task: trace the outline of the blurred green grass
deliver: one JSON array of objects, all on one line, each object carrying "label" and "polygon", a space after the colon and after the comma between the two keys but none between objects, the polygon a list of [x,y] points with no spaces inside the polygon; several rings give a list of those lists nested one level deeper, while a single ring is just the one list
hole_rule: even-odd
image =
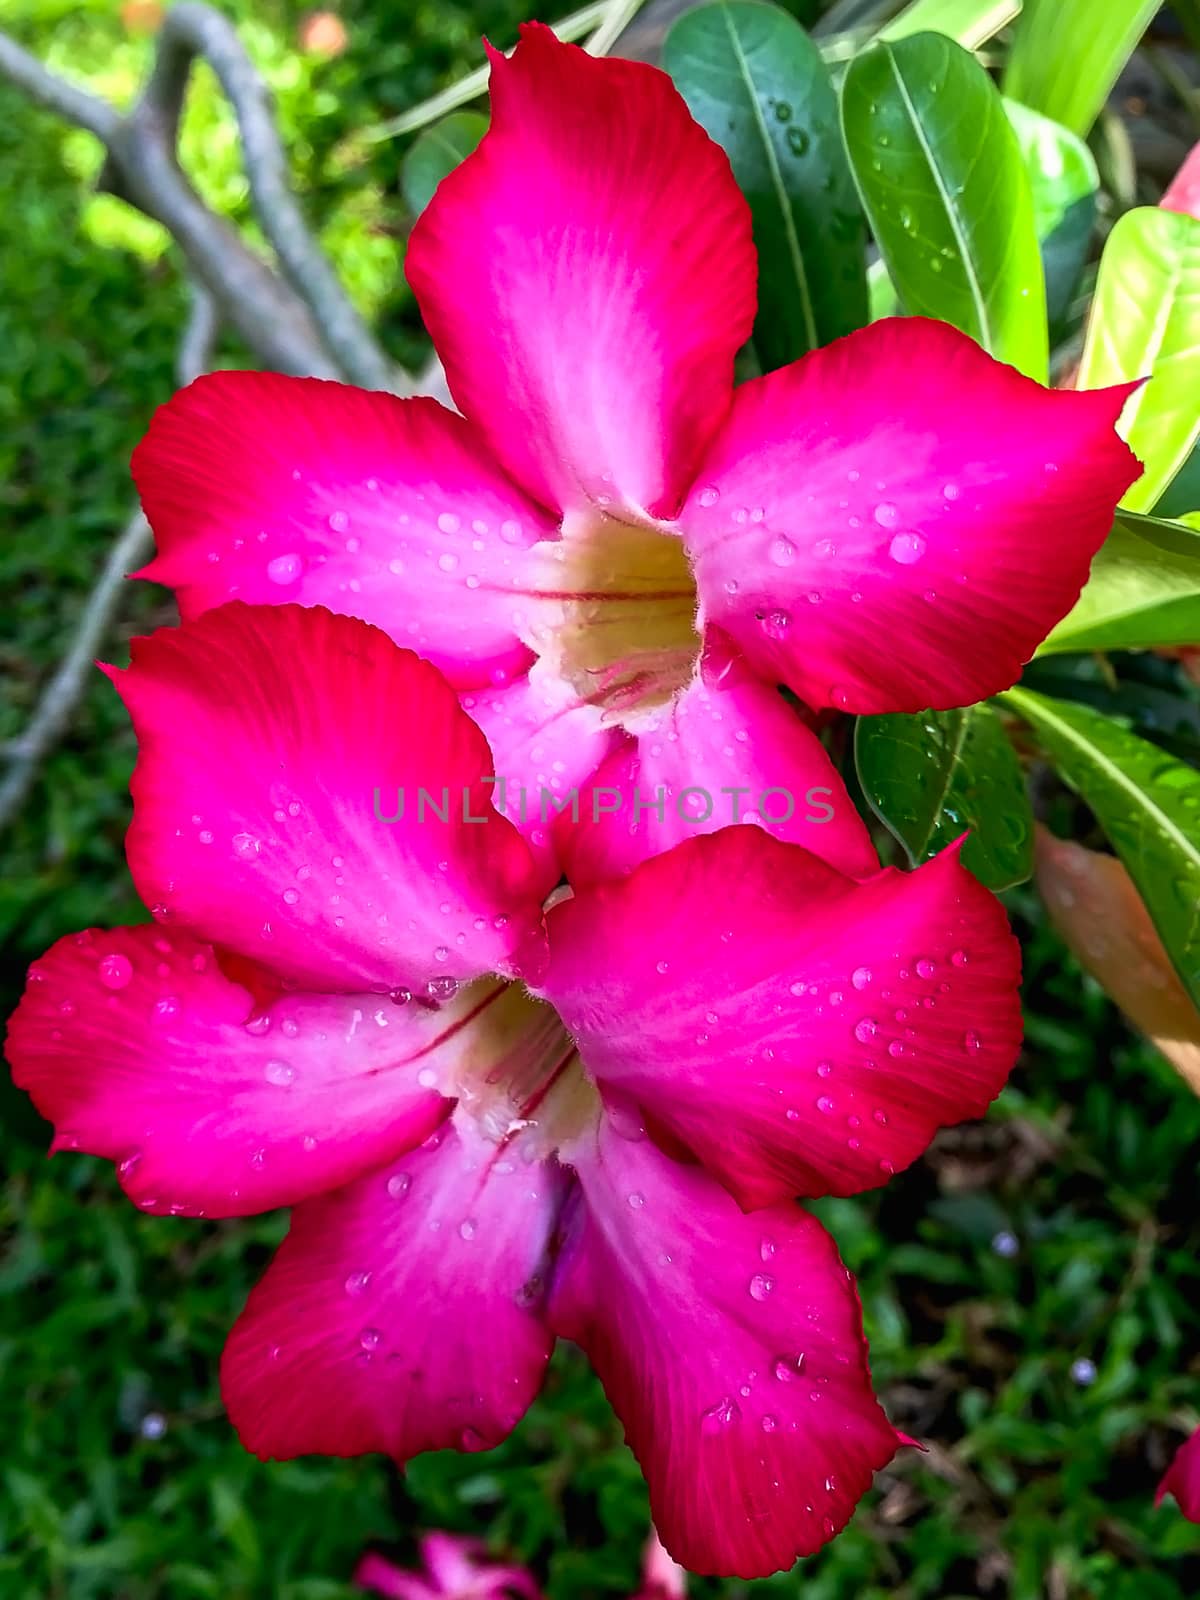
[{"label": "blurred green grass", "polygon": [[[943,1135],[927,1160],[876,1196],[819,1206],[861,1282],[875,1370],[897,1424],[930,1443],[928,1455],[905,1452],[830,1551],[768,1584],[697,1583],[698,1596],[776,1595],[828,1600],[982,1595],[1020,1600],[1177,1600],[1200,1593],[1200,1532],[1150,1497],[1182,1429],[1200,1420],[1200,1227],[1194,1207],[1200,1107],[1153,1052],[1132,1038],[1039,922],[1030,896],[1013,900],[1026,945],[1029,1049],[989,1123]],[[509,1443],[488,1456],[430,1455],[402,1476],[381,1460],[260,1465],[241,1451],[221,1412],[215,1377],[222,1339],[283,1229],[282,1217],[213,1225],[144,1217],[122,1200],[109,1167],[84,1157],[45,1158],[47,1128],[5,1079],[0,1091],[5,1178],[0,1203],[0,1600],[334,1600],[369,1540],[411,1554],[417,1531],[438,1525],[481,1534],[536,1565],[553,1600],[594,1600],[631,1593],[647,1516],[643,1486],[602,1394],[576,1352],[559,1352],[545,1394]],[[0,87],[0,591],[5,595],[0,740],[20,729],[131,500],[126,461],[154,405],[168,395],[184,298],[172,249],[157,229],[87,190],[99,158],[95,145]],[[395,145],[360,146],[355,131],[420,99],[478,60],[480,32],[507,41],[523,7],[508,0],[363,0],[343,7],[350,47],[330,62],[295,48],[303,9],[270,0],[227,4],[275,90],[298,183],[355,296],[402,358],[420,352],[419,327],[400,272],[405,227]],[[120,857],[134,744],[114,696],[98,678],[6,847],[0,883],[0,998],[9,1009],[29,960],[63,931],[141,916]],[[107,0],[9,0],[3,22],[57,67],[121,99],[132,93],[152,49]],[[200,81],[190,104],[184,147],[210,199],[245,223],[246,198],[227,121],[211,83]],[[162,595],[134,586],[111,644],[172,614]]]}]

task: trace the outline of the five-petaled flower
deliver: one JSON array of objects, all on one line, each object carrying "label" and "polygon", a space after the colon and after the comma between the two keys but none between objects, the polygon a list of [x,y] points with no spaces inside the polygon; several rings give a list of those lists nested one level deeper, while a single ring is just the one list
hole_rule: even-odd
[{"label": "five-petaled flower", "polygon": [[[174,587],[185,619],[228,600],[322,604],[375,623],[442,669],[490,740],[501,773],[530,787],[662,790],[838,786],[822,744],[777,695],[781,681],[808,705],[870,714],[969,704],[1010,685],[1042,639],[1073,604],[1138,463],[1113,429],[1130,385],[1088,393],[1050,391],[996,362],[949,325],[916,318],[881,321],[783,369],[732,388],[733,360],[753,325],[756,271],[749,212],[723,153],[699,127],[664,73],[638,63],[595,59],[531,24],[511,60],[492,52],[492,124],[479,149],[445,180],[412,233],[405,268],[460,410],[276,374],[222,373],[200,379],[158,413],[133,465],[160,553],[144,573]],[[665,824],[584,804],[581,824],[527,825],[548,879],[594,880],[727,819],[723,805],[700,825],[668,808]],[[845,806],[826,827],[796,815],[766,827],[855,871],[865,868],[861,835]]]},{"label": "five-petaled flower", "polygon": [[[882,869],[822,745],[775,691],[780,680],[809,704],[864,712],[966,703],[1003,687],[1074,598],[1136,464],[1112,431],[1125,391],[1050,394],[935,322],[887,321],[734,391],[731,366],[753,320],[755,270],[747,210],[726,164],[661,73],[625,62],[593,60],[533,26],[510,61],[494,58],[492,131],[437,195],[410,242],[409,272],[463,417],[435,405],[276,376],[224,374],[198,382],[160,413],[134,465],[161,551],[149,574],[176,585],[185,625],[138,642],[118,683],[140,738],[128,859],[153,924],[64,938],[35,966],[8,1040],[16,1077],[56,1126],[56,1144],[113,1158],[126,1191],[146,1210],[219,1217],[294,1204],[291,1232],[229,1339],[222,1388],[241,1437],[261,1455],[480,1448],[502,1439],[530,1404],[558,1335],[588,1351],[643,1466],[664,1544],[690,1569],[754,1577],[831,1538],[900,1441],[872,1394],[856,1293],[828,1235],[794,1198],[860,1192],[916,1159],[938,1126],[982,1112],[1003,1083],[1019,1045],[1018,956],[1000,907],[948,852],[909,875]],[[489,807],[485,776],[500,772],[541,786],[830,788],[838,798],[832,823],[634,827],[628,813],[524,831]],[[466,795],[463,813],[380,827],[371,796],[394,788]]]},{"label": "five-petaled flower", "polygon": [[[487,743],[439,672],[367,623],[317,608],[233,604],[134,643],[131,667],[114,675],[140,738],[128,861],[155,923],[64,937],[34,967],[8,1036],[15,1077],[55,1126],[55,1145],[110,1157],[128,1194],[147,1211],[215,1217],[294,1205],[291,1231],[232,1333],[223,1362],[223,1396],[244,1442],[263,1456],[487,1447],[505,1437],[535,1396],[556,1335],[581,1344],[600,1374],[648,1479],[654,1518],[667,1549],[693,1571],[763,1575],[816,1548],[841,1527],[898,1440],[872,1393],[856,1292],[828,1234],[793,1198],[869,1189],[919,1156],[938,1125],[981,1113],[1002,1084],[1019,1046],[1018,953],[1000,905],[947,851],[918,870],[846,874],[811,853],[744,824],[684,842],[620,877],[544,901],[540,867],[515,825],[484,806]],[[462,786],[485,823],[374,819],[371,777],[400,786]]]}]

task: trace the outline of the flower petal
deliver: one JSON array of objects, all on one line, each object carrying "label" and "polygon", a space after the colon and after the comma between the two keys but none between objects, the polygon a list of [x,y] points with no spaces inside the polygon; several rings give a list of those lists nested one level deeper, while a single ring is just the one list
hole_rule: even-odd
[{"label": "flower petal", "polygon": [[432,1003],[407,996],[276,994],[264,1005],[226,972],[211,948],[178,932],[145,925],[66,936],[33,965],[24,998],[10,1022],[7,1049],[16,1081],[55,1128],[54,1148],[84,1151],[116,1161],[123,1188],[142,1209],[213,1216],[244,1215],[293,1203],[346,1183],[419,1143],[443,1120],[463,1082],[483,1082],[542,1048],[547,1029],[521,989],[486,979]]},{"label": "flower petal", "polygon": [[644,864],[623,882],[587,887],[549,913],[550,965],[539,989],[557,1008],[596,1081],[637,1099],[654,1128],[684,1143],[747,1209],[794,1195],[844,1195],[874,1186],[922,1153],[937,1127],[981,1114],[1002,1086],[1016,1056],[1020,1037],[1019,953],[999,903],[960,865],[954,848],[910,874],[887,869],[857,884],[801,849],[779,843],[756,828],[734,828],[686,843]]},{"label": "flower petal", "polygon": [[347,990],[409,988],[519,966],[523,949],[536,966],[542,938],[538,888],[528,846],[489,804],[490,751],[439,672],[361,621],[299,606],[249,607],[236,603],[134,643],[130,669],[113,675],[138,732],[140,752],[132,783],[136,814],[128,838],[129,863],[139,890],[158,915],[188,924],[200,935],[260,962],[302,986]]},{"label": "flower petal", "polygon": [[699,678],[610,754],[581,793],[577,817],[565,811],[556,823],[556,842],[573,886],[615,876],[687,839],[743,821],[756,823],[774,837],[802,845],[848,874],[877,872],[878,862],[868,832],[822,744],[800,715],[770,686],[750,675],[741,661],[729,661],[722,681],[709,685]]},{"label": "flower petal", "polygon": [[748,1217],[701,1170],[671,1161],[650,1140],[625,1137],[605,1118],[595,1145],[572,1151],[582,1190],[571,1212],[547,1310],[554,1330],[584,1347],[605,1386],[649,1484],[652,1515],[666,1549],[693,1573],[756,1578],[790,1566],[796,1557],[815,1551],[845,1525],[876,1471],[893,1455],[899,1441],[872,1393],[858,1297],[830,1237],[815,1219],[791,1203]]},{"label": "flower petal", "polygon": [[1049,391],[989,357],[968,337],[937,321],[903,318],[880,321],[736,391],[731,418],[713,446],[680,517],[707,617],[732,634],[763,677],[785,683],[810,704],[866,714],[966,705],[1011,685],[1036,647],[1076,600],[1120,498],[1142,469],[1113,429],[1131,385],[1089,392]]},{"label": "flower petal", "polygon": [[553,825],[562,805],[571,816],[574,793],[591,778],[606,756],[620,741],[618,730],[604,724],[600,708],[580,700],[570,685],[537,663],[528,675],[503,688],[463,694],[461,704],[485,733],[495,764],[495,807],[524,835],[543,873],[542,881],[547,890],[561,877],[561,858],[553,837]]},{"label": "flower petal", "polygon": [[755,261],[748,208],[733,179],[726,157],[693,120],[667,75],[641,63],[595,58],[530,22],[510,60],[492,51],[492,126],[477,151],[447,178],[412,232],[405,267],[460,410],[481,428],[498,459],[538,500],[565,511],[591,503],[671,513],[679,504],[701,453],[728,409],[734,353],[749,335],[755,307]]},{"label": "flower petal", "polygon": [[520,671],[532,658],[514,630],[509,589],[520,576],[524,551],[552,526],[491,460],[487,447],[470,424],[430,399],[402,399],[324,381],[265,373],[223,372],[203,376],[159,409],[133,458],[134,474],[159,547],[157,557],[138,575],[174,587],[185,620],[233,598],[259,604],[316,603],[369,621],[436,664],[459,687],[484,685]]},{"label": "flower petal", "polygon": [[566,1177],[561,1167],[497,1160],[499,1148],[450,1123],[423,1147],[332,1194],[306,1202],[295,1211],[290,1232],[231,1333],[222,1362],[222,1394],[245,1447],[262,1457],[287,1458],[312,1451],[341,1457],[382,1450],[401,1462],[428,1448],[486,1449],[507,1436],[538,1391],[553,1342],[542,1317],[537,1286]]},{"label": "flower petal", "polygon": [[1183,1515],[1192,1522],[1200,1523],[1200,1429],[1197,1429],[1177,1451],[1168,1470],[1160,1482],[1155,1497],[1155,1504],[1159,1504],[1166,1495],[1174,1497]]}]

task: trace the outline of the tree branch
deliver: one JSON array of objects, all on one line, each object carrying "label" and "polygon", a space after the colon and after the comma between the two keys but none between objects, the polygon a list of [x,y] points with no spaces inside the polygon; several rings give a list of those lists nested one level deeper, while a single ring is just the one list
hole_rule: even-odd
[{"label": "tree branch", "polygon": [[[80,617],[72,646],[43,690],[35,710],[25,730],[6,747],[10,768],[0,784],[0,832],[15,819],[35,780],[42,763],[62,737],[87,684],[96,653],[101,646],[123,594],[128,574],[144,563],[152,547],[151,530],[139,507],[110,551],[103,568]],[[221,321],[215,303],[206,289],[194,287],[191,313],[180,342],[176,371],[179,386],[185,386],[207,368]]]},{"label": "tree branch", "polygon": [[394,389],[402,377],[385,355],[350,300],[338,276],[310,232],[290,186],[286,159],[276,126],[269,91],[251,62],[230,20],[207,5],[181,0],[167,11],[160,31],[156,64],[131,121],[163,130],[172,150],[177,144],[177,126],[192,65],[200,57],[210,65],[235,113],[239,128],[245,169],[256,216],[281,265],[285,277],[311,310],[322,338],[347,379],[365,388]]},{"label": "tree branch", "polygon": [[[347,378],[368,387],[410,388],[407,377],[390,363],[358,315],[308,229],[289,184],[285,158],[271,114],[269,96],[228,20],[205,5],[186,0],[168,11],[159,36],[156,63],[139,100],[125,116],[99,98],[57,77],[0,31],[0,72],[38,103],[100,137],[108,153],[100,184],[166,227],[184,253],[192,279],[209,291],[221,314],[266,367],[290,373]],[[231,226],[205,205],[178,165],[177,134],[190,70],[200,57],[210,61],[236,114],[256,217],[280,259],[282,275],[253,252]]]}]

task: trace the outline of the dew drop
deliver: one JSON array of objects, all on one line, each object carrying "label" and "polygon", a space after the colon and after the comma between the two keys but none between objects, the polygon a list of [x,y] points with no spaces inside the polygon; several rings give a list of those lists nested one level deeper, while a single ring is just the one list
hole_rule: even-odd
[{"label": "dew drop", "polygon": [[893,528],[897,526],[899,519],[898,508],[892,502],[881,502],[875,506],[873,514],[877,523],[884,528]]},{"label": "dew drop", "polygon": [[370,1271],[361,1271],[350,1274],[345,1280],[344,1285],[346,1294],[352,1297],[359,1297],[367,1290],[371,1277]]},{"label": "dew drop", "polygon": [[272,559],[268,564],[266,570],[269,581],[283,586],[290,583],[299,577],[303,565],[301,557],[293,552]]},{"label": "dew drop", "polygon": [[118,990],[127,986],[132,976],[132,965],[128,958],[118,953],[112,953],[102,958],[98,965],[98,975],[102,984],[108,989]]},{"label": "dew drop", "polygon": [[854,1032],[856,1039],[861,1043],[868,1043],[874,1038],[878,1030],[878,1023],[873,1019],[865,1016],[855,1025]]},{"label": "dew drop", "polygon": [[400,1199],[410,1190],[412,1180],[410,1174],[401,1172],[392,1175],[387,1181],[386,1187],[388,1195],[393,1199]]},{"label": "dew drop", "polygon": [[872,974],[870,969],[864,966],[854,970],[851,977],[851,981],[854,988],[860,991],[868,987],[872,980]]},{"label": "dew drop", "polygon": [[771,561],[776,565],[781,567],[791,565],[796,555],[796,547],[792,541],[781,534],[771,542],[768,553]]},{"label": "dew drop", "polygon": [[927,542],[921,533],[913,531],[898,534],[892,539],[889,548],[889,556],[900,565],[912,565],[920,559],[927,547]]},{"label": "dew drop", "polygon": [[287,1062],[277,1059],[267,1061],[264,1073],[266,1080],[273,1085],[281,1087],[287,1086],[294,1082],[296,1074],[294,1068]]}]

